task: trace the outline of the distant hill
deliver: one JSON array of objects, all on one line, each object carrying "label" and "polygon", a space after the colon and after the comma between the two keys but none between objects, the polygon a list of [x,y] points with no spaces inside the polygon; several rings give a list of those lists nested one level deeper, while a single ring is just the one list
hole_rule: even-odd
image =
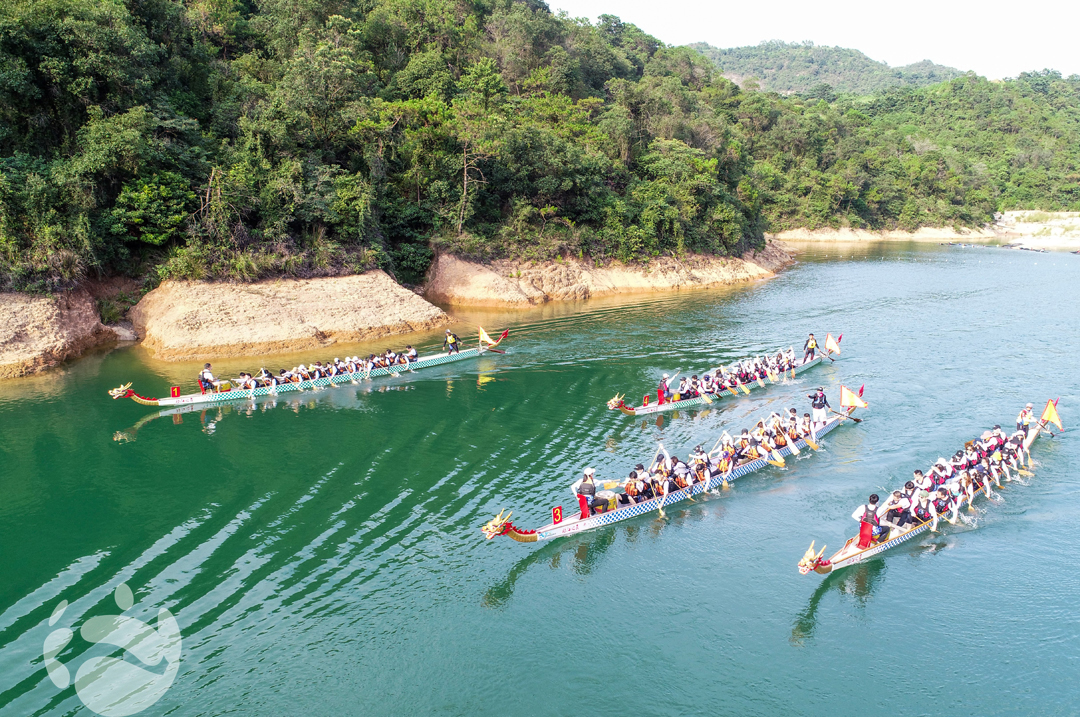
[{"label": "distant hill", "polygon": [[721,68],[724,76],[740,84],[748,78],[757,78],[761,89],[785,94],[828,93],[822,85],[829,85],[834,92],[864,95],[894,86],[923,86],[950,80],[965,75],[963,71],[924,60],[907,66],[894,68],[884,63],[873,60],[857,50],[839,47],[817,46],[812,43],[787,43],[780,41],[768,41],[758,45],[723,49],[702,42],[689,45],[716,62]]}]

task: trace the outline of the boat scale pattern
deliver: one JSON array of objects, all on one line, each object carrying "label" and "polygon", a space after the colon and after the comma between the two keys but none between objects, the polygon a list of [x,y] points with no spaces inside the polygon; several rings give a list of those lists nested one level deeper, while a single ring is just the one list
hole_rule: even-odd
[{"label": "boat scale pattern", "polygon": [[[715,476],[706,483],[700,483],[671,493],[665,498],[654,498],[632,505],[595,515],[585,519],[575,518],[566,519],[560,523],[545,526],[535,531],[524,530],[516,527],[509,520],[512,513],[504,518],[501,513],[481,529],[488,539],[504,534],[518,542],[534,542],[567,536],[601,527],[651,513],[656,513],[663,500],[663,507],[674,505],[689,498],[722,485],[725,480],[729,482],[757,471],[770,464],[764,457],[734,468],[727,477]],[[845,420],[846,416],[833,416],[817,433],[818,439],[832,431]],[[777,451],[784,457],[794,454],[790,446],[785,446]],[[797,448],[809,450],[809,445],[801,437],[796,443]]]}]

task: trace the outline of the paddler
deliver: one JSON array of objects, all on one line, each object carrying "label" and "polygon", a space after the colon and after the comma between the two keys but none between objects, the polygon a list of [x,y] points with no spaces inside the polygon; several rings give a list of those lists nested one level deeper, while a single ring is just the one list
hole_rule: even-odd
[{"label": "paddler", "polygon": [[891,495],[879,509],[880,523],[901,532],[910,520],[910,502],[901,490],[894,490]]},{"label": "paddler", "polygon": [[807,340],[804,345],[804,353],[803,364],[808,363],[806,362],[815,358],[817,347],[817,343],[813,333],[810,333]]},{"label": "paddler", "polygon": [[866,549],[885,532],[886,528],[880,524],[878,512],[879,495],[873,494],[868,497],[868,503],[859,507],[852,515],[853,519],[860,521],[860,531],[859,540],[857,544],[860,549]]},{"label": "paddler", "polygon": [[[959,501],[955,501],[947,488],[941,487],[937,491],[932,501],[932,505],[936,516],[943,516],[952,523],[955,523],[957,515],[959,511]],[[950,520],[947,516],[949,510],[953,510],[953,516]],[[935,523],[932,529],[936,529],[936,520]]]},{"label": "paddler", "polygon": [[1033,413],[1033,403],[1027,403],[1025,408],[1020,413],[1017,418],[1016,425],[1017,431],[1022,431],[1026,439],[1031,422],[1035,420]]},{"label": "paddler", "polygon": [[929,493],[924,490],[917,490],[915,494],[915,498],[910,509],[910,513],[917,524],[921,524],[932,520],[931,530],[936,532],[937,522],[937,515],[934,507],[932,503],[929,499]]},{"label": "paddler", "polygon": [[816,424],[824,424],[827,420],[827,413],[826,408],[831,408],[824,391],[823,387],[819,386],[814,393],[807,396],[811,401],[812,409],[812,422]]},{"label": "paddler", "polygon": [[455,353],[460,351],[460,340],[454,333],[449,330],[446,330],[443,348],[447,350],[448,355]]}]

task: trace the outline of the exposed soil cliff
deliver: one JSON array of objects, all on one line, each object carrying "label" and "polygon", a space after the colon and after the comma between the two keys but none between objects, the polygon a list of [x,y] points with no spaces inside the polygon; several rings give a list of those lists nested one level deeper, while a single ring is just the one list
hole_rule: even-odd
[{"label": "exposed soil cliff", "polygon": [[82,289],[53,296],[46,296],[11,293],[0,293],[0,379],[18,377],[36,373],[78,356],[91,347],[116,340],[116,335],[101,324],[94,300],[90,293]]},{"label": "exposed soil cliff", "polygon": [[382,271],[370,271],[361,275],[303,280],[279,280],[248,284],[167,281],[145,296],[128,314],[136,330],[155,358],[172,361],[297,351],[340,343],[351,343],[437,327],[451,320],[443,311],[398,284]]},{"label": "exposed soil cliff", "polygon": [[486,266],[444,254],[439,256],[431,269],[424,293],[425,298],[445,304],[502,307],[524,307],[556,300],[581,300],[604,295],[695,289],[752,281],[773,276],[775,272],[792,263],[793,257],[778,243],[772,242],[762,251],[749,253],[740,258],[693,256],[685,258],[657,257],[644,266],[613,264],[601,267],[573,259],[562,262],[535,263],[515,261],[498,261]]}]

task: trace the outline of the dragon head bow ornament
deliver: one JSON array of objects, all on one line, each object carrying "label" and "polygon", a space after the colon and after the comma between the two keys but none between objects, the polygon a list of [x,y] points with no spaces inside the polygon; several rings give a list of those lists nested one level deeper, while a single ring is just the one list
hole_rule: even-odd
[{"label": "dragon head bow ornament", "polygon": [[624,399],[625,394],[621,395],[617,395],[611,399],[607,403],[607,407],[612,410],[616,410],[621,406],[625,406]]},{"label": "dragon head bow ornament", "polygon": [[828,560],[822,560],[822,556],[827,546],[823,546],[816,554],[814,548],[814,542],[812,541],[811,545],[797,565],[801,574],[805,575],[819,567],[828,564]]},{"label": "dragon head bow ornament", "polygon": [[481,528],[487,540],[491,540],[495,537],[502,535],[508,530],[510,517],[512,516],[512,511],[504,517],[505,509]]},{"label": "dragon head bow ornament", "polygon": [[115,400],[116,399],[125,398],[133,395],[134,393],[131,389],[132,382],[131,384],[130,382],[117,388],[112,389],[108,391],[109,395]]}]

